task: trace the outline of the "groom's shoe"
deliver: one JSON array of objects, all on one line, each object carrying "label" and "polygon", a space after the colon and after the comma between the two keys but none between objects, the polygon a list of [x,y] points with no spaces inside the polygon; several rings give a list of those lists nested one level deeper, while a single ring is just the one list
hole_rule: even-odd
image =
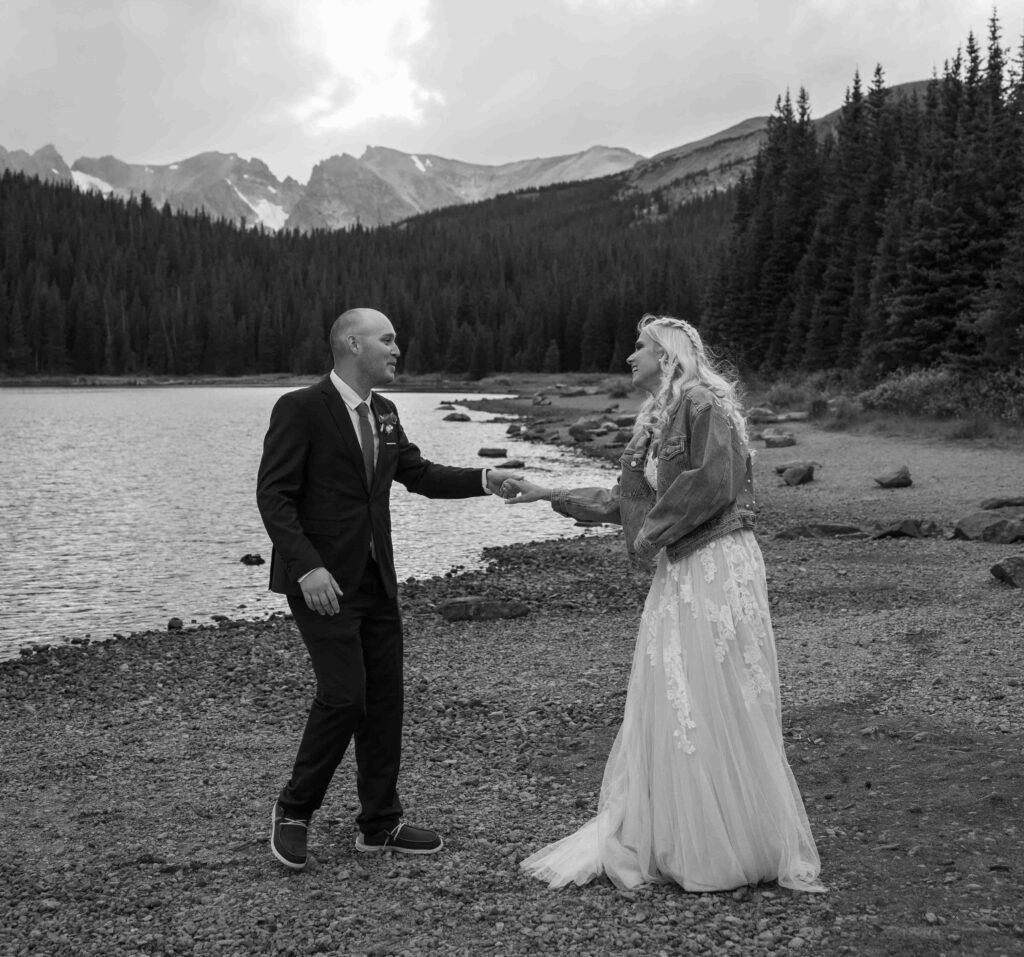
[{"label": "groom's shoe", "polygon": [[309,818],[288,817],[281,803],[275,802],[272,814],[272,825],[270,841],[270,848],[275,858],[290,869],[300,870],[305,867],[307,859],[307,834]]},{"label": "groom's shoe", "polygon": [[420,855],[434,854],[443,848],[443,841],[437,833],[428,829],[416,827],[399,822],[392,830],[383,830],[373,834],[359,834],[355,845],[357,851],[370,853],[395,852]]}]

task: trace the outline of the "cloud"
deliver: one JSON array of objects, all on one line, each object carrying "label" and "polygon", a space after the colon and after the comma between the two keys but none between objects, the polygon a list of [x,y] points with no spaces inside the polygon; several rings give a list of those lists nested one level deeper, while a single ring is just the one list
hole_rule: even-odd
[{"label": "cloud", "polygon": [[426,104],[443,102],[443,95],[422,85],[413,74],[411,54],[430,34],[427,0],[339,0],[315,0],[299,4],[289,3],[287,9],[292,11],[292,41],[319,74],[310,90],[289,106],[289,114],[307,128],[320,133],[348,130],[376,119],[401,119],[415,123],[421,121]]},{"label": "cloud", "polygon": [[[890,83],[925,79],[963,44],[970,29],[984,41],[992,0],[520,0],[502,5],[489,0],[0,0],[0,145],[31,150],[52,141],[68,159],[112,153],[127,162],[168,163],[208,149],[261,157],[275,172],[305,179],[312,164],[340,152],[360,153],[367,143],[485,163],[564,154],[603,142],[650,155],[705,136],[752,116],[768,114],[778,94],[807,87],[815,116],[839,106],[856,70],[866,79],[880,62]],[[1000,11],[1007,46],[1019,48],[1021,0],[1014,0],[1012,12]]]}]

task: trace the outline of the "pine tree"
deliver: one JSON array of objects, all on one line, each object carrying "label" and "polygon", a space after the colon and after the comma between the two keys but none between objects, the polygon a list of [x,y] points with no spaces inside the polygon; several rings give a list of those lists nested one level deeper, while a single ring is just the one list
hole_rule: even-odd
[{"label": "pine tree", "polygon": [[558,373],[561,369],[560,349],[556,340],[552,339],[549,343],[548,347],[544,355],[541,371],[545,373]]}]

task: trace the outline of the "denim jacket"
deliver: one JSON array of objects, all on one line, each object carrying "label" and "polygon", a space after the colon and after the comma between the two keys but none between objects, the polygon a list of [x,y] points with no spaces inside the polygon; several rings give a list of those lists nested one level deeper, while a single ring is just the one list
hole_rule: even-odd
[{"label": "denim jacket", "polygon": [[697,385],[685,393],[677,413],[662,435],[657,462],[657,489],[652,488],[644,473],[650,436],[633,437],[620,459],[621,477],[611,490],[594,488],[556,489],[552,495],[552,507],[559,513],[577,520],[622,524],[630,557],[642,564],[649,564],[663,547],[672,561],[688,556],[711,541],[739,529],[754,527],[752,470],[749,453],[731,421],[706,388]]}]

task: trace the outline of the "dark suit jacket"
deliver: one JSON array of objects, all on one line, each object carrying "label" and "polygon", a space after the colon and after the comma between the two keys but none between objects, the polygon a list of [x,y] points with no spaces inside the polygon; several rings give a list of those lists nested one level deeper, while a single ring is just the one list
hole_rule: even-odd
[{"label": "dark suit jacket", "polygon": [[[398,591],[392,549],[389,498],[393,479],[411,491],[432,498],[465,498],[484,494],[480,469],[439,466],[424,459],[417,446],[409,441],[397,417],[396,405],[374,392],[371,407],[379,437],[379,450],[372,487],[367,488],[363,456],[348,410],[328,375],[317,384],[281,396],[272,410],[258,475],[257,505],[273,546],[270,571],[270,590],[291,595],[301,595],[298,579],[316,567],[327,567],[347,596],[356,593],[369,553],[371,533],[376,557],[389,596]],[[394,415],[396,424],[389,433],[380,425],[380,416]]]}]

